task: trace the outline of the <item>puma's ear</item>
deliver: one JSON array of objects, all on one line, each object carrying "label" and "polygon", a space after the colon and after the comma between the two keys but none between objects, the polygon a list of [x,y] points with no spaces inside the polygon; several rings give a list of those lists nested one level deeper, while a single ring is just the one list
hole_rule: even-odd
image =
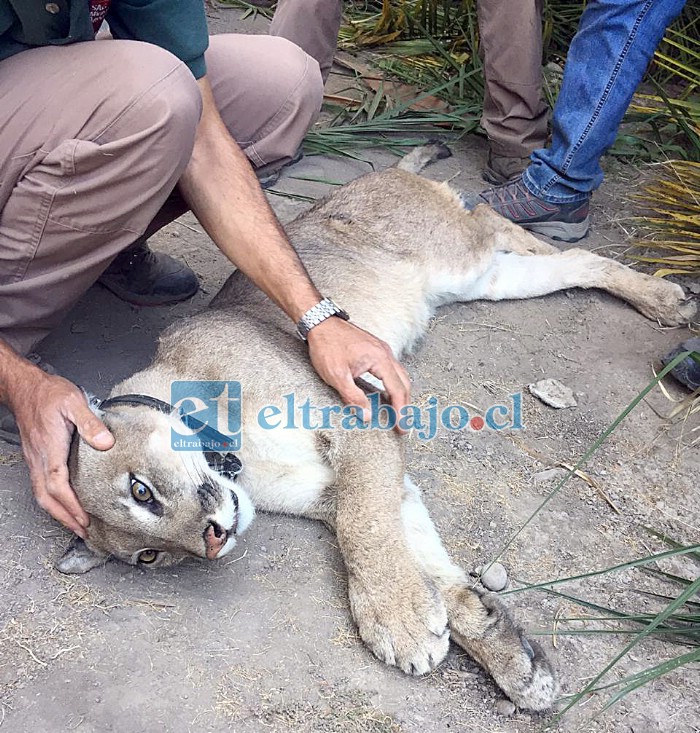
[{"label": "puma's ear", "polygon": [[105,554],[101,554],[90,549],[86,544],[82,538],[75,536],[63,556],[57,562],[55,566],[58,571],[65,574],[82,574],[97,566],[104,564],[109,557]]}]

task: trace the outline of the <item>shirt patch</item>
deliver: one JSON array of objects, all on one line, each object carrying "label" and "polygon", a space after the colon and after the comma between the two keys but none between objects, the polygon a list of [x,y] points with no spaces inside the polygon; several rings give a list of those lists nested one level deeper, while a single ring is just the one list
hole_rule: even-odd
[{"label": "shirt patch", "polygon": [[90,16],[94,31],[97,32],[105,18],[109,9],[112,0],[89,0]]}]

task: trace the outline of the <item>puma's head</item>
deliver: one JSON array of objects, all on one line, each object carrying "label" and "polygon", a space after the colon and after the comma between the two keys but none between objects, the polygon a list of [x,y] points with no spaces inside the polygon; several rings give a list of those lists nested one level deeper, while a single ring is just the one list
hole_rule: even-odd
[{"label": "puma's head", "polygon": [[244,531],[252,521],[254,510],[251,501],[232,481],[211,469],[202,451],[176,451],[171,446],[171,428],[179,423],[179,419],[144,406],[119,406],[100,412],[100,416],[116,438],[111,450],[97,451],[77,437],[73,441],[69,461],[70,481],[90,519],[86,541],[75,539],[56,567],[64,573],[83,573],[112,556],[130,564],[150,567],[171,565],[188,556],[212,559],[226,555],[236,545],[236,535]]}]

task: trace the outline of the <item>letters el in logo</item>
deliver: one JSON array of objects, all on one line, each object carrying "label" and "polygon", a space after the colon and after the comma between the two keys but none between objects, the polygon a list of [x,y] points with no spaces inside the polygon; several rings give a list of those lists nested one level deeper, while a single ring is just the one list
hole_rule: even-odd
[{"label": "letters el in logo", "polygon": [[176,381],[171,384],[171,403],[179,412],[181,416],[189,416],[203,424],[188,427],[185,423],[174,425],[171,431],[171,442],[173,450],[210,450],[220,452],[240,450],[241,441],[241,384],[237,381]]}]

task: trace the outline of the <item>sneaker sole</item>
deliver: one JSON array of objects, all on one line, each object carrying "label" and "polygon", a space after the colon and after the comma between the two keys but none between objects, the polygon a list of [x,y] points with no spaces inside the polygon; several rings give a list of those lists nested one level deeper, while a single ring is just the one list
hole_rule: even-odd
[{"label": "sneaker sole", "polygon": [[557,241],[561,241],[570,243],[578,241],[582,239],[588,234],[590,227],[590,217],[586,216],[584,220],[580,222],[539,222],[530,224],[521,222],[521,226],[529,231],[540,234]]}]

